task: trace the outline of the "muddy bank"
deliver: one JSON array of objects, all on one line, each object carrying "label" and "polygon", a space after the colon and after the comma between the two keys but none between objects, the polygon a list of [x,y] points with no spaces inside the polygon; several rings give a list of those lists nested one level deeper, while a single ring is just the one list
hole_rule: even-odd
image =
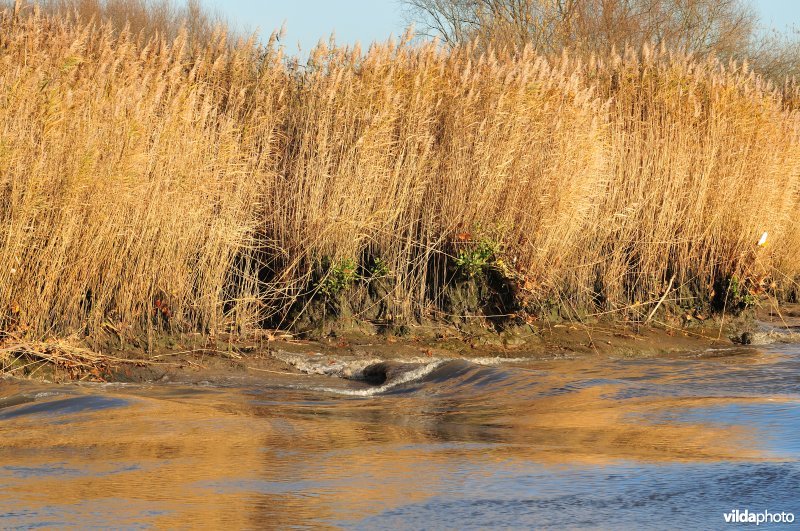
[{"label": "muddy bank", "polygon": [[599,299],[591,303],[535,296],[524,274],[510,268],[498,253],[498,246],[469,240],[453,248],[434,269],[440,277],[427,280],[431,305],[402,307],[384,263],[374,256],[365,256],[360,262],[328,263],[308,279],[308,289],[283,310],[249,325],[230,323],[222,327],[227,333],[214,332],[214,326],[202,330],[175,318],[168,302],[161,298],[155,299],[152,320],[144,329],[110,319],[96,332],[85,328],[70,338],[31,340],[31,331],[17,322],[9,329],[0,329],[0,374],[48,381],[195,382],[303,373],[361,379],[378,383],[391,379],[392,368],[364,373],[364,367],[384,362],[417,364],[432,360],[465,359],[578,359],[587,357],[642,358],[671,355],[717,356],[731,348],[781,341],[800,341],[794,321],[800,322],[800,303],[778,305],[778,298],[764,287],[765,280],[730,278],[711,286],[675,285],[674,276],[648,300],[620,308]]},{"label": "muddy bank", "polygon": [[463,359],[468,360],[626,358],[647,358],[668,356],[715,357],[774,342],[797,342],[800,338],[800,305],[783,306],[780,311],[765,309],[751,315],[693,323],[689,326],[672,326],[658,321],[644,325],[599,322],[592,324],[562,322],[529,324],[499,331],[457,328],[446,324],[412,327],[400,334],[366,334],[358,329],[332,333],[320,339],[301,339],[290,334],[265,331],[249,337],[220,336],[214,337],[192,334],[161,336],[151,340],[149,352],[144,345],[125,344],[113,338],[98,342],[63,341],[57,343],[9,342],[0,352],[2,373],[6,376],[56,382],[74,381],[216,383],[305,375],[323,378],[333,376],[363,380],[374,385],[379,385],[408,369],[407,365],[425,363],[435,360]]}]

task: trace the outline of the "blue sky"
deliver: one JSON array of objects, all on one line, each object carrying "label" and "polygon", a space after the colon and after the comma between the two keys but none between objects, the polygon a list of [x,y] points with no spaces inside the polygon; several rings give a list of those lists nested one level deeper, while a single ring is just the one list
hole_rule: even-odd
[{"label": "blue sky", "polygon": [[[359,40],[363,47],[376,40],[383,41],[391,35],[399,36],[406,26],[401,0],[206,0],[206,4],[216,9],[240,28],[252,31],[259,30],[263,37],[286,23],[287,33],[284,41],[288,53],[298,52],[298,42],[303,51],[307,51],[315,45],[321,37],[326,37],[335,32],[338,42],[351,44]],[[760,13],[765,24],[781,29],[794,25],[800,27],[800,0],[749,0]]]},{"label": "blue sky", "polygon": [[402,34],[406,25],[403,14],[404,8],[399,0],[214,0],[206,0],[204,4],[216,9],[237,27],[249,30],[258,30],[263,37],[285,24],[287,32],[284,41],[288,53],[298,52],[298,42],[304,51],[309,51],[322,37],[326,40],[334,31],[337,42],[353,44],[358,41],[365,47],[373,41],[384,41],[391,35],[397,37]]},{"label": "blue sky", "polygon": [[762,18],[762,22],[767,25],[782,30],[794,26],[800,28],[800,1],[796,0],[750,0],[750,3],[756,7]]}]

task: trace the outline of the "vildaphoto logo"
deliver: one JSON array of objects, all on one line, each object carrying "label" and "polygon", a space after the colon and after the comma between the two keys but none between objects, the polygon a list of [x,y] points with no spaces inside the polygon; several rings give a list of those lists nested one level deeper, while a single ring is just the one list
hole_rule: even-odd
[{"label": "vildaphoto logo", "polygon": [[795,518],[793,513],[783,512],[779,512],[772,513],[768,511],[757,512],[753,512],[746,509],[744,510],[735,509],[727,513],[722,513],[726,523],[744,523],[760,525],[760,524],[783,523],[793,523]]}]

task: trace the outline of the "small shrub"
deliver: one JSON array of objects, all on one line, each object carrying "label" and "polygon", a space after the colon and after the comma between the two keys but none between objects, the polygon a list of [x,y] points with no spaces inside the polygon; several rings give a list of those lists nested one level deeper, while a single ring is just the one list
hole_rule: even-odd
[{"label": "small shrub", "polygon": [[503,266],[498,257],[500,246],[497,242],[484,237],[479,240],[466,244],[465,247],[459,250],[455,262],[459,272],[464,276],[468,278],[473,278],[477,275],[483,274],[488,269],[494,267]]},{"label": "small shrub", "polygon": [[334,297],[354,284],[358,277],[356,263],[351,259],[344,259],[332,264],[329,259],[325,258],[322,262],[323,276],[318,286],[318,292],[325,297],[330,298]]},{"label": "small shrub", "polygon": [[362,262],[358,270],[358,275],[362,280],[367,281],[388,277],[392,275],[392,271],[386,261],[379,257],[373,256],[367,256]]},{"label": "small shrub", "polygon": [[735,275],[730,278],[727,291],[729,305],[734,308],[745,309],[755,306],[756,302],[756,298],[745,286],[746,282],[741,280]]}]

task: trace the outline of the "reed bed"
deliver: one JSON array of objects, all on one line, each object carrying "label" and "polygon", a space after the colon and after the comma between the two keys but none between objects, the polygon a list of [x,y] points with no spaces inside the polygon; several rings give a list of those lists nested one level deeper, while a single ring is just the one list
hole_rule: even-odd
[{"label": "reed bed", "polygon": [[[469,47],[446,52],[432,44],[386,43],[362,50],[320,45],[305,66],[284,57],[276,44],[230,43],[221,31],[206,40],[146,38],[106,26],[38,13],[19,16],[5,9],[0,16],[0,328],[23,337],[97,333],[110,323],[117,329],[145,330],[248,331],[268,323],[289,326],[284,317],[293,304],[318,292],[326,264],[362,264],[379,259],[391,287],[384,300],[394,319],[416,319],[435,308],[460,242],[492,241],[495,265],[514,278],[528,299],[588,312],[628,315],[633,308],[661,299],[666,286],[673,284],[700,302],[714,297],[715,286],[736,276],[753,289],[765,284],[774,294],[792,294],[800,268],[800,126],[793,87],[775,89],[742,66],[647,50],[600,58],[545,58],[526,51],[513,60],[479,56]],[[755,245],[767,231],[767,246]]]}]

